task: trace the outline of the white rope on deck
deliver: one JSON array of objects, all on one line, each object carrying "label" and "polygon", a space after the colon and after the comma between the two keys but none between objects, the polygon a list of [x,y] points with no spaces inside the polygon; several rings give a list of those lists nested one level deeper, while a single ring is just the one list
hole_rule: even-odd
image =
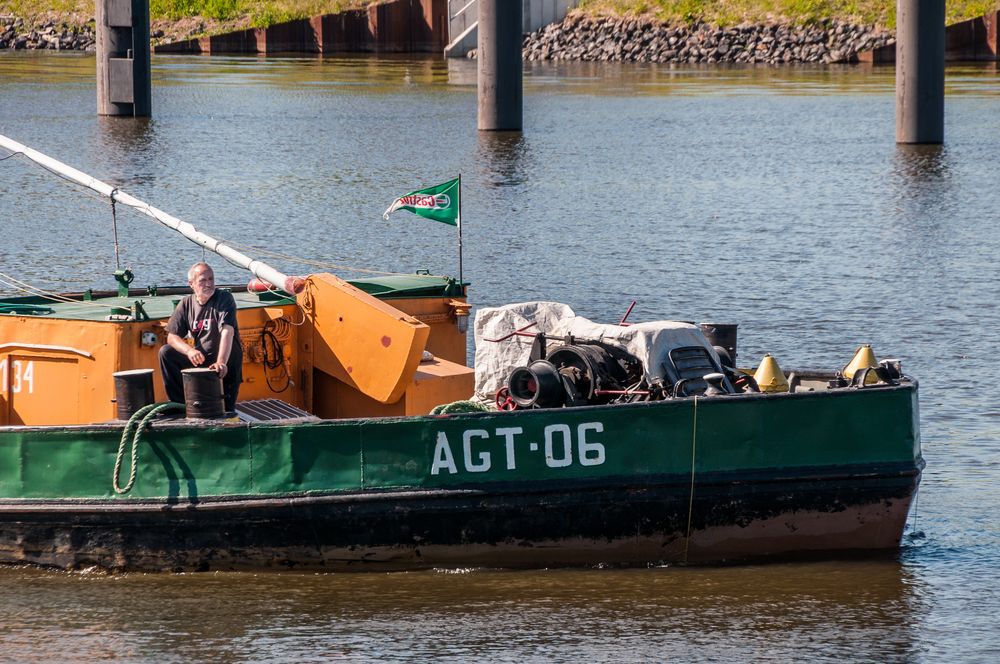
[{"label": "white rope on deck", "polygon": [[0,272],[0,283],[5,285],[19,292],[25,293],[56,302],[69,303],[106,309],[108,305],[86,300],[73,298],[57,293],[45,290],[24,282],[4,273]]}]

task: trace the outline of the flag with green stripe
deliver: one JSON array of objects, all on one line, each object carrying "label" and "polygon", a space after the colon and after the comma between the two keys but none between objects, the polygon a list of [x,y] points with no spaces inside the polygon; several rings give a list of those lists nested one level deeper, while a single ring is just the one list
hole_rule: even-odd
[{"label": "flag with green stripe", "polygon": [[457,226],[459,222],[459,202],[460,195],[459,178],[431,187],[411,192],[396,199],[383,214],[383,218],[387,221],[390,214],[400,209],[404,209],[420,216],[450,225]]}]

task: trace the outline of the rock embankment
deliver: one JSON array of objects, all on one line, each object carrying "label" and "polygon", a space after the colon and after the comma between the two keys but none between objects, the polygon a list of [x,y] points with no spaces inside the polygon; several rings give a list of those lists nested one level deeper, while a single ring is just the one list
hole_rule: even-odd
[{"label": "rock embankment", "polygon": [[76,25],[51,21],[44,22],[39,25],[29,25],[20,17],[0,16],[0,49],[23,49],[84,50],[91,51],[95,50],[95,31],[93,21],[82,25]]},{"label": "rock embankment", "polygon": [[[96,33],[94,19],[73,14],[60,16],[52,11],[44,17],[28,20],[21,17],[0,15],[0,49],[27,50],[63,50],[96,51]],[[171,38],[184,39],[191,33],[205,30],[206,22],[193,19],[182,19],[178,21],[157,20],[151,24],[151,39],[154,44],[159,40]],[[169,36],[164,28],[170,31]]]},{"label": "rock embankment", "polygon": [[858,52],[873,49],[894,41],[893,33],[868,26],[830,20],[814,26],[795,26],[785,23],[751,24],[722,28],[703,23],[676,26],[641,17],[589,17],[578,13],[569,15],[563,22],[549,25],[527,36],[524,41],[523,56],[525,60],[575,60],[678,63],[761,63],[778,64],[798,62],[827,63],[856,61]]},{"label": "rock embankment", "polygon": [[[549,25],[527,36],[524,41],[523,56],[525,60],[569,60],[694,63],[764,63],[777,64],[797,62],[831,63],[856,61],[859,52],[878,48],[894,41],[893,33],[868,26],[831,20],[812,26],[794,26],[786,23],[750,24],[721,28],[703,23],[688,25],[670,25],[644,17],[591,16],[575,13],[568,16],[563,22]],[[95,29],[93,20],[81,23],[50,20],[31,25],[20,17],[0,16],[0,49],[95,50]],[[168,31],[154,25],[151,36],[155,42],[171,33],[185,34],[207,30],[205,24],[189,25],[182,21]]]}]

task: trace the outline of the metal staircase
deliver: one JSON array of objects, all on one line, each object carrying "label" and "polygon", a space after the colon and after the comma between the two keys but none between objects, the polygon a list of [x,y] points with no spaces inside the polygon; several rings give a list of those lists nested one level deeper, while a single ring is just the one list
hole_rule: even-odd
[{"label": "metal staircase", "polygon": [[[444,51],[445,57],[465,57],[469,51],[477,48],[478,0],[448,0],[449,26],[449,42]],[[523,0],[523,33],[533,32],[549,24],[561,21],[572,8],[576,7],[578,0]]]}]

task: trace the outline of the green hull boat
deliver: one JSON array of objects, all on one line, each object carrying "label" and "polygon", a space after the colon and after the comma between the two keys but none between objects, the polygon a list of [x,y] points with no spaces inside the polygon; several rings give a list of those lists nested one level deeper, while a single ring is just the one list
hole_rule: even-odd
[{"label": "green hull boat", "polygon": [[122,432],[122,425],[5,428],[0,431],[0,561],[81,568],[197,570],[249,568],[402,569],[443,566],[509,567],[723,561],[897,549],[921,472],[915,383],[843,391],[686,399],[625,405],[379,419],[275,423],[157,422],[142,438],[135,484],[128,496],[115,495],[109,480]]},{"label": "green hull boat", "polygon": [[[462,281],[422,274],[345,282],[327,273],[292,278],[209,237],[174,217],[1,135],[0,145],[149,217],[251,272],[260,280],[233,290],[242,347],[242,377],[235,417],[223,413],[220,380],[213,372],[186,403],[164,406],[165,391],[155,370],[167,320],[186,288],[129,289],[130,271],[118,270],[118,292],[33,295],[0,299],[0,562],[76,569],[94,566],[115,570],[310,569],[390,570],[438,567],[526,567],[718,562],[897,551],[922,472],[916,381],[902,374],[898,361],[877,362],[865,346],[843,370],[782,372],[767,355],[753,375],[735,368],[735,326],[703,326],[667,321],[603,326],[578,318],[564,305],[533,303],[476,312],[477,347],[497,349],[473,370],[465,365],[470,307]],[[160,417],[184,407],[187,417]]]}]

